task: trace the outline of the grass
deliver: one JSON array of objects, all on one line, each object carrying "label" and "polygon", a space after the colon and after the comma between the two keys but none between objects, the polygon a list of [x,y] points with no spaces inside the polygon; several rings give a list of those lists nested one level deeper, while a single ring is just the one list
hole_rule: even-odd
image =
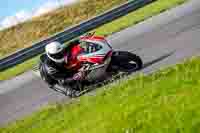
[{"label": "grass", "polygon": [[121,133],[196,133],[200,132],[200,105],[199,101],[200,93],[200,57],[195,57],[173,67],[161,70],[158,72],[148,76],[139,75],[135,78],[131,77],[127,80],[122,80],[98,90],[95,96],[84,96],[68,105],[56,104],[58,105],[49,105],[49,107],[45,108],[29,117],[21,121],[10,124],[6,127],[0,129],[0,132],[5,133],[46,133],[46,131],[53,133]]},{"label": "grass", "polygon": [[15,67],[8,69],[2,72],[0,72],[0,80],[4,80],[9,79],[17,75],[19,75],[23,73],[28,70],[29,70],[35,66],[39,61],[39,57],[38,56],[36,57],[31,59],[24,62],[24,63],[16,65]]},{"label": "grass", "polygon": [[[148,18],[166,10],[176,6],[186,1],[187,0],[169,0],[171,1],[163,0],[157,0],[157,1],[136,11],[129,14],[114,21],[104,25],[96,29],[95,30],[97,35],[109,35],[119,31],[126,28],[130,26],[132,26]],[[0,72],[0,80],[5,80],[11,78],[24,72],[31,69],[36,63],[35,61],[38,59],[31,59],[35,62],[27,61],[19,65],[16,66],[18,67],[11,68],[2,72]],[[62,9],[61,11],[59,10],[62,14]],[[54,27],[57,26],[56,24]],[[56,30],[55,31],[56,33]]]}]

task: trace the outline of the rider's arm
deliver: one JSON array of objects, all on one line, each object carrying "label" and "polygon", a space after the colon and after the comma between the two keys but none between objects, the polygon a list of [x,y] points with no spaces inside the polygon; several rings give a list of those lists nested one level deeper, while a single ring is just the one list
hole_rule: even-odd
[{"label": "rider's arm", "polygon": [[66,78],[68,76],[69,76],[68,72],[67,71],[63,66],[62,68],[62,64],[58,69],[58,65],[57,67],[51,60],[46,59],[44,63],[45,63],[45,67],[46,71],[50,77],[51,77],[56,80],[62,80]]},{"label": "rider's arm", "polygon": [[54,67],[50,66],[48,66],[46,67],[47,71],[47,72],[53,79],[58,80],[65,79],[66,77],[66,73],[63,72],[59,70]]}]

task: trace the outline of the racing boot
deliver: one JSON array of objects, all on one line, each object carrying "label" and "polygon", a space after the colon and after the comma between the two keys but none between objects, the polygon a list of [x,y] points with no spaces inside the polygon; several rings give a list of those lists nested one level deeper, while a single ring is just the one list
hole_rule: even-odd
[{"label": "racing boot", "polygon": [[80,96],[80,91],[78,91],[74,89],[68,87],[66,90],[66,96],[70,96],[68,97],[73,98]]}]

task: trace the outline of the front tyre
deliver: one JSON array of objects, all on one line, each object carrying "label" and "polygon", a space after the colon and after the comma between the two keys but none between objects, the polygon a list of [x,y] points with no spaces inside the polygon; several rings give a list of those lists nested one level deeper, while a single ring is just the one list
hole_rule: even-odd
[{"label": "front tyre", "polygon": [[111,63],[112,65],[116,70],[117,67],[117,70],[124,72],[133,72],[139,70],[143,67],[143,63],[140,57],[135,54],[129,52],[123,51],[118,51],[114,53],[112,59]]}]

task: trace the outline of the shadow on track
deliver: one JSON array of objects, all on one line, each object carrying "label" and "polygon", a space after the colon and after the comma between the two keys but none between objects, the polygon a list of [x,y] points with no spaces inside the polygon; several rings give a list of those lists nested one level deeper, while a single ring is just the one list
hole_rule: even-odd
[{"label": "shadow on track", "polygon": [[160,57],[149,62],[145,63],[142,69],[146,68],[150,66],[163,60],[167,58],[175,53],[175,51],[173,51],[167,54],[163,55]]}]

